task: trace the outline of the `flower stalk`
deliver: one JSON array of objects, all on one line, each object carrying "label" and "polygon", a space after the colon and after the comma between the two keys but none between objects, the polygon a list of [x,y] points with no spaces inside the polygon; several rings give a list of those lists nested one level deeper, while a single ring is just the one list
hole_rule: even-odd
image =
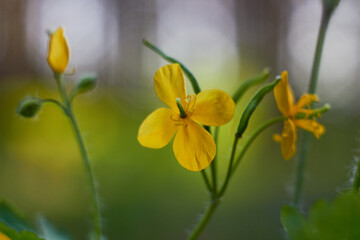
[{"label": "flower stalk", "polygon": [[[328,27],[329,23],[334,11],[339,3],[339,0],[334,1],[332,0],[322,0],[323,6],[321,21],[319,30],[314,58],[312,68],[309,87],[308,90],[308,94],[316,94],[317,91],[318,79],[323,49],[323,48]],[[295,207],[299,208],[299,202],[301,198],[306,160],[307,156],[307,151],[309,147],[309,143],[310,133],[305,132],[302,137],[302,141],[300,141],[300,149],[297,168],[296,170],[295,185],[295,189],[293,195],[293,203]]]},{"label": "flower stalk", "polygon": [[59,91],[61,95],[63,103],[63,109],[66,115],[69,119],[77,142],[84,162],[85,168],[90,185],[92,198],[93,218],[94,236],[94,240],[102,240],[102,234],[101,217],[99,195],[96,186],[95,179],[88,155],[85,146],[84,142],[82,137],[75,117],[72,110],[72,105],[66,91],[63,81],[63,74],[55,74],[55,78],[58,86]]},{"label": "flower stalk", "polygon": [[188,240],[196,240],[200,235],[209,222],[218,205],[220,201],[220,199],[216,198],[214,198],[210,203],[206,211],[194,230],[188,238]]},{"label": "flower stalk", "polygon": [[233,143],[232,148],[229,165],[225,181],[220,190],[220,191],[213,195],[211,201],[206,210],[203,216],[197,224],[196,226],[189,236],[188,240],[195,240],[201,233],[209,222],[214,212],[219,204],[221,199],[225,193],[229,183],[230,179],[236,168],[239,164],[241,162],[242,158],[249,147],[259,134],[269,127],[277,123],[284,121],[286,119],[284,116],[280,116],[271,119],[265,122],[259,126],[251,133],[249,137],[245,142],[240,151],[235,162],[235,157],[239,140],[240,140],[240,137],[236,135]]},{"label": "flower stalk", "polygon": [[236,136],[235,137],[232,148],[229,166],[228,169],[224,184],[218,194],[218,197],[222,197],[224,194],[227,188],[230,179],[237,167],[240,163],[244,155],[251,144],[256,138],[259,134],[269,127],[276,123],[282,122],[287,118],[283,116],[279,116],[271,119],[258,126],[250,135],[246,140],[244,144],[238,154],[238,156],[235,161],[235,156],[238,143],[240,137]]}]

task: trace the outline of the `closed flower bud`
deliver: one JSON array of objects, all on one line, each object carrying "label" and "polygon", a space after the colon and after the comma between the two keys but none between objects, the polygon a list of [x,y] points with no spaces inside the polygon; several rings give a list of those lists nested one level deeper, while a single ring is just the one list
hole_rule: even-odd
[{"label": "closed flower bud", "polygon": [[76,88],[76,93],[79,94],[83,93],[88,92],[95,88],[97,83],[97,77],[93,75],[89,75],[84,77],[78,82],[78,84]]},{"label": "closed flower bud", "polygon": [[35,117],[41,108],[42,106],[42,102],[39,98],[33,97],[29,97],[21,100],[19,104],[17,109],[17,113],[23,117],[30,118],[31,118]]},{"label": "closed flower bud", "polygon": [[48,54],[47,60],[50,67],[53,71],[55,73],[60,74],[64,72],[65,71],[69,61],[69,50],[67,42],[63,35],[63,28],[59,27],[55,32],[50,35]]}]

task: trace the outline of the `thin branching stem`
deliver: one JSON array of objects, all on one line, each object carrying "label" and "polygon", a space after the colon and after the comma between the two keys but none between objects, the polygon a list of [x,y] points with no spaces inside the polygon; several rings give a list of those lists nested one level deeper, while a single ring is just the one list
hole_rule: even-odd
[{"label": "thin branching stem", "polygon": [[216,198],[212,200],[208,206],[203,216],[194,229],[188,238],[188,240],[196,240],[200,235],[209,222],[211,218],[219,203],[219,199],[217,198]]},{"label": "thin branching stem", "polygon": [[56,74],[55,76],[65,109],[66,114],[68,117],[72,126],[73,131],[81,153],[91,188],[93,213],[92,218],[93,218],[94,236],[96,240],[101,240],[102,236],[101,216],[100,207],[99,195],[96,187],[95,180],[93,172],[83,139],[80,132],[77,122],[72,110],[72,106],[69,98],[66,91],[63,81],[63,76],[60,74]]},{"label": "thin branching stem", "polygon": [[254,130],[246,141],[241,149],[237,158],[235,158],[237,146],[240,139],[237,135],[235,136],[232,148],[229,165],[225,181],[220,191],[216,195],[212,195],[212,199],[205,212],[203,216],[197,224],[196,226],[189,236],[188,240],[195,240],[201,233],[209,222],[214,212],[217,207],[222,196],[224,195],[230,180],[230,179],[236,168],[239,164],[246,151],[259,134],[267,128],[276,123],[284,121],[287,117],[282,116],[276,117],[269,120],[265,122],[259,126]]},{"label": "thin branching stem", "polygon": [[52,99],[41,99],[41,102],[46,103],[52,103],[54,104],[64,111],[65,114],[67,114],[65,106],[56,100]]},{"label": "thin branching stem", "polygon": [[240,163],[244,155],[251,144],[256,138],[259,134],[267,128],[276,123],[284,121],[287,118],[283,116],[279,116],[271,119],[263,123],[256,128],[250,135],[246,140],[241,149],[235,161],[234,162],[237,147],[239,139],[237,135],[236,135],[233,143],[231,155],[228,170],[225,181],[218,195],[218,197],[222,197],[224,194],[226,190],[229,183],[229,181],[231,177]]}]

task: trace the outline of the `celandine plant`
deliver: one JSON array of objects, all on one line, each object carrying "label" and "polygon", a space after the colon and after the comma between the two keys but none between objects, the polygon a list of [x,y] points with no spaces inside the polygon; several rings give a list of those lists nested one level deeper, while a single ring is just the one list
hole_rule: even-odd
[{"label": "celandine plant", "polygon": [[[253,95],[242,114],[237,130],[234,134],[234,138],[226,176],[220,188],[217,176],[216,156],[220,153],[216,152],[217,138],[220,126],[230,121],[233,115],[235,105],[243,95],[250,87],[263,82],[268,78],[269,73],[267,69],[262,73],[243,82],[231,97],[223,91],[214,89],[201,91],[200,87],[195,77],[182,63],[167,55],[148,41],[144,40],[145,45],[173,64],[162,67],[154,74],[155,90],[160,99],[172,109],[160,108],[149,115],[140,126],[138,134],[138,140],[142,146],[153,148],[161,148],[168,144],[174,135],[173,150],[176,158],[183,167],[192,171],[201,171],[206,186],[210,194],[210,202],[205,213],[187,239],[197,239],[210,220],[221,199],[224,195],[231,178],[250,145],[263,130],[276,123],[284,122],[284,129],[281,135],[275,135],[274,139],[281,143],[281,150],[285,160],[290,158],[295,154],[296,145],[297,127],[302,128],[314,133],[317,138],[324,133],[325,129],[322,125],[316,122],[315,118],[318,117],[329,109],[328,104],[319,109],[310,109],[310,105],[313,101],[317,101],[317,96],[310,94],[304,94],[296,104],[294,100],[294,96],[288,81],[288,76],[286,70],[272,82],[263,86]],[[242,137],[255,110],[266,94],[270,93],[273,89],[278,108],[283,115],[268,120],[258,126],[245,140]],[[182,70],[189,79],[196,94],[192,96],[186,96],[184,80]],[[239,140],[244,140],[241,149],[237,151]],[[210,166],[211,181],[208,175],[205,169]],[[213,137],[209,126],[216,126]],[[203,124],[202,128],[199,124]]]},{"label": "celandine plant", "polygon": [[93,89],[96,85],[96,77],[92,76],[88,76],[81,79],[69,94],[66,90],[64,79],[64,73],[68,65],[70,55],[69,52],[69,48],[66,40],[63,34],[63,28],[59,28],[53,33],[49,33],[50,37],[47,61],[54,74],[54,75],[62,101],[62,103],[54,99],[42,99],[35,97],[24,98],[19,104],[17,112],[20,115],[28,118],[36,116],[44,103],[52,103],[59,107],[63,112],[65,116],[69,119],[71,125],[82,156],[91,189],[92,199],[92,206],[93,230],[90,238],[98,240],[102,239],[102,233],[101,218],[99,202],[99,195],[97,190],[94,176],[84,142],[82,137],[75,117],[73,112],[72,103],[75,97],[79,94],[87,92]]}]

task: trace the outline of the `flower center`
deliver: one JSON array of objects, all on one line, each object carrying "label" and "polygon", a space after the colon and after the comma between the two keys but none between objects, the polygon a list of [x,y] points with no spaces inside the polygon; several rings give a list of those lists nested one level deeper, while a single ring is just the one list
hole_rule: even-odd
[{"label": "flower center", "polygon": [[185,107],[181,102],[181,100],[180,98],[176,98],[176,103],[180,113],[180,117],[183,118],[189,117],[191,116],[195,109],[196,100],[196,96],[195,94],[193,95],[188,95],[185,100],[184,103]]}]

